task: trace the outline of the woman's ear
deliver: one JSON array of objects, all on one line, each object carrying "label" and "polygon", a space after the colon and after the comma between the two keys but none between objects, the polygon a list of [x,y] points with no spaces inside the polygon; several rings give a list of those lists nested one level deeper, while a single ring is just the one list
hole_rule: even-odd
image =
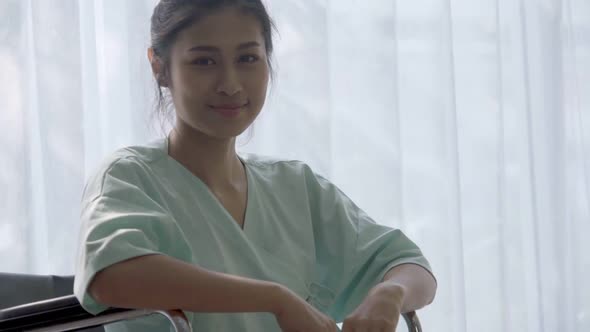
[{"label": "woman's ear", "polygon": [[153,50],[153,48],[149,47],[147,53],[154,77],[155,77],[158,84],[163,87],[168,87],[168,83],[165,77],[165,74],[162,69],[163,69],[161,63],[160,59],[155,54]]}]

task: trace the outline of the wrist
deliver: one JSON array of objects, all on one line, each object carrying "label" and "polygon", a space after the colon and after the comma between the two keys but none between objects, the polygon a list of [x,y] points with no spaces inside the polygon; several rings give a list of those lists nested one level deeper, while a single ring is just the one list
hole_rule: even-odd
[{"label": "wrist", "polygon": [[264,292],[268,300],[268,309],[267,311],[275,315],[279,315],[283,310],[286,299],[288,296],[288,291],[283,285],[276,283],[269,283],[266,291]]}]

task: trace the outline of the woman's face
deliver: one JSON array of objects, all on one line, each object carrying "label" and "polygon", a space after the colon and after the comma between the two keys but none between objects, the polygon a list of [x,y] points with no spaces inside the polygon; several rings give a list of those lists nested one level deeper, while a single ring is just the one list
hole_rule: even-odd
[{"label": "woman's face", "polygon": [[178,125],[186,126],[212,137],[221,138],[236,137],[246,130],[258,115],[265,101],[269,76],[269,69],[261,25],[255,17],[245,14],[234,8],[228,8],[204,17],[192,26],[180,32],[177,41],[171,48],[170,81],[169,87],[176,110]]}]

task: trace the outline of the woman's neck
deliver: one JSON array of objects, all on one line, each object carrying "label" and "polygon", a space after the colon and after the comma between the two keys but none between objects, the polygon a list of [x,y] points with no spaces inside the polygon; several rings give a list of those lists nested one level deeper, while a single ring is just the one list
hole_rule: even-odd
[{"label": "woman's neck", "polygon": [[221,139],[211,137],[195,130],[188,130],[180,126],[178,126],[170,132],[168,143],[168,154],[180,163],[206,184],[211,190],[215,191],[224,192],[230,190],[242,190],[246,184],[244,167],[235,151],[235,138]]}]

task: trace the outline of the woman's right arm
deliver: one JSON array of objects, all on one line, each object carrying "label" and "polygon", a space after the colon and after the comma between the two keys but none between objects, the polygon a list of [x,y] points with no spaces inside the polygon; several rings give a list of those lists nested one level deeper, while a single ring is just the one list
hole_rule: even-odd
[{"label": "woman's right arm", "polygon": [[334,321],[314,308],[288,289],[280,284],[210,271],[164,255],[155,254],[142,256],[112,265],[97,273],[88,290],[95,300],[111,307],[124,308],[144,308],[160,310],[179,309],[194,312],[266,312],[274,314],[281,329],[287,331],[334,332],[338,330]]},{"label": "woman's right arm", "polygon": [[89,293],[98,302],[111,307],[124,308],[145,308],[159,310],[179,309],[194,312],[268,312],[276,314],[280,307],[285,294],[284,287],[276,283],[215,272],[198,267],[165,255],[154,254],[137,257],[112,265],[97,273],[89,286]]}]

